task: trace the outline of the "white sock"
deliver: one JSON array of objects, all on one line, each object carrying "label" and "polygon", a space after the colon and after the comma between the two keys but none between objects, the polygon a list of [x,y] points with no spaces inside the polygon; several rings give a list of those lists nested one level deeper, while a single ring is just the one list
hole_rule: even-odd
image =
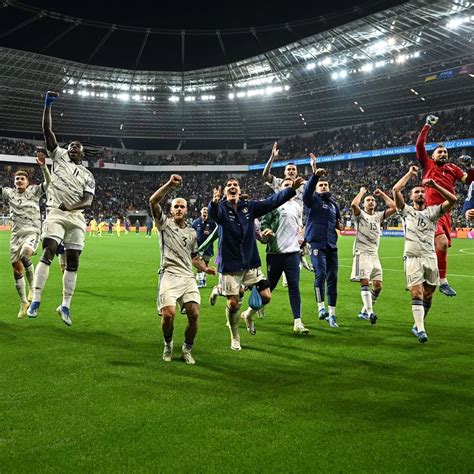
[{"label": "white sock", "polygon": [[63,275],[63,296],[62,305],[69,308],[71,304],[71,300],[75,289],[77,277],[77,272],[74,272],[66,270]]},{"label": "white sock", "polygon": [[336,308],[337,307],[333,306],[328,305],[328,309],[330,317],[331,316],[335,316],[336,314]]},{"label": "white sock", "polygon": [[319,303],[318,301],[318,310],[325,309],[325,303],[323,302]]},{"label": "white sock", "polygon": [[301,318],[295,318],[294,321],[294,327],[295,327],[302,324],[302,322]]},{"label": "white sock", "polygon": [[31,288],[33,287],[34,277],[34,265],[32,264],[27,267],[25,267],[25,275],[28,282],[29,288]]},{"label": "white sock", "polygon": [[440,278],[440,285],[447,283],[448,283],[448,280],[445,278]]},{"label": "white sock", "polygon": [[238,328],[239,320],[239,308],[234,311],[230,311],[228,307],[226,307],[226,313],[230,331],[233,339],[239,338],[239,332]]},{"label": "white sock", "polygon": [[19,296],[22,303],[27,303],[26,291],[25,280],[23,276],[21,278],[17,279],[15,279],[15,286]]},{"label": "white sock", "polygon": [[365,310],[367,310],[365,312],[369,314],[373,313],[372,302],[372,298],[371,293],[368,286],[361,286],[361,295]]},{"label": "white sock", "polygon": [[414,319],[418,332],[420,332],[425,331],[424,324],[424,310],[423,301],[413,299],[412,302],[412,311]]},{"label": "white sock", "polygon": [[34,281],[33,285],[34,289],[33,301],[41,301],[42,292],[48,278],[50,269],[50,265],[45,264],[44,262],[40,261],[37,265],[35,273]]}]

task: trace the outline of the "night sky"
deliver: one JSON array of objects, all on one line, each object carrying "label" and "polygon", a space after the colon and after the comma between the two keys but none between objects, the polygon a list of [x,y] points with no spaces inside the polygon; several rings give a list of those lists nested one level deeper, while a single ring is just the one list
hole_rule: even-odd
[{"label": "night sky", "polygon": [[[76,1],[42,0],[38,1],[24,0],[21,4],[86,20],[144,28],[221,30],[226,53],[225,57],[216,35],[200,35],[186,34],[184,69],[188,70],[218,65],[256,55],[299,39],[404,2],[395,0],[376,0],[361,2],[334,0],[327,2],[306,1],[273,3],[269,2],[198,2],[137,0],[130,2],[103,2],[88,0]],[[83,25],[79,25],[52,46],[46,46],[69,28],[70,23],[43,17],[14,32],[10,32],[12,28],[36,14],[9,7],[0,8],[0,46],[30,51],[96,65],[133,69],[142,43],[145,36],[144,32],[132,32],[115,30],[92,58],[92,54],[109,30]],[[150,34],[137,68],[148,70],[182,70],[180,35]],[[321,16],[325,18],[303,25],[291,25],[295,22],[314,19]],[[258,31],[258,27],[265,27],[270,25],[282,26],[273,31]],[[246,29],[242,34],[228,34],[228,29]],[[251,26],[257,28],[257,39],[250,32]],[[291,31],[282,27],[289,22]]]}]

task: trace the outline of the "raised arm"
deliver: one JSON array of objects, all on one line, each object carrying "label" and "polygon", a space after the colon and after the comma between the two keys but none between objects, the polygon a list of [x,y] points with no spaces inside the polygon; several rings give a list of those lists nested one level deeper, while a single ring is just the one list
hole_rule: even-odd
[{"label": "raised arm", "polygon": [[385,203],[387,207],[385,211],[385,213],[384,217],[387,218],[394,214],[396,211],[396,205],[394,201],[389,196],[379,189],[374,190],[374,195],[380,197]]},{"label": "raised arm", "polygon": [[360,202],[361,200],[367,192],[367,190],[365,187],[361,187],[359,192],[354,198],[351,204],[351,207],[353,212],[355,216],[359,216],[361,212],[360,206]]},{"label": "raised arm", "polygon": [[253,201],[254,211],[254,217],[258,218],[279,207],[286,202],[296,195],[296,190],[303,184],[304,180],[302,177],[297,177],[293,182],[292,187],[286,188],[279,192],[266,199],[259,201]]},{"label": "raised arm", "polygon": [[270,172],[274,159],[278,157],[279,153],[279,149],[277,147],[277,143],[276,141],[273,145],[270,157],[266,164],[262,174],[263,177],[266,182],[271,183],[273,179],[273,177]]},{"label": "raised arm", "polygon": [[441,186],[431,179],[427,179],[423,181],[423,185],[434,189],[438,191],[438,192],[445,200],[441,205],[443,213],[449,212],[454,205],[457,201],[456,196]]},{"label": "raised arm", "polygon": [[157,225],[160,220],[162,216],[162,209],[159,203],[166,195],[170,190],[182,184],[182,176],[172,174],[170,178],[167,183],[166,183],[153,193],[149,200],[150,207],[152,215]]},{"label": "raised arm", "polygon": [[46,164],[46,156],[40,150],[37,154],[36,161],[40,168],[43,175],[44,180],[42,184],[43,191],[46,192],[48,188],[51,181],[51,175]]},{"label": "raised arm", "polygon": [[52,130],[52,124],[51,105],[59,98],[59,94],[55,92],[48,91],[45,96],[45,104],[43,114],[43,119],[42,123],[43,131],[47,148],[48,151],[53,152],[58,146],[56,138]]},{"label": "raised arm", "polygon": [[412,177],[416,177],[418,173],[418,167],[412,165],[409,170],[394,186],[392,190],[394,194],[396,207],[398,210],[402,210],[405,206],[405,202],[401,191],[403,190],[408,182]]},{"label": "raised arm", "polygon": [[432,125],[434,125],[438,122],[439,118],[433,115],[428,115],[426,119],[426,123],[423,127],[417,139],[416,144],[416,156],[419,161],[421,166],[424,168],[430,159],[426,151],[425,145],[427,140],[428,135]]},{"label": "raised arm", "polygon": [[220,223],[221,219],[221,213],[219,209],[219,203],[222,193],[222,188],[223,187],[219,186],[213,189],[213,197],[208,206],[208,212],[209,218],[213,220],[217,223]]}]

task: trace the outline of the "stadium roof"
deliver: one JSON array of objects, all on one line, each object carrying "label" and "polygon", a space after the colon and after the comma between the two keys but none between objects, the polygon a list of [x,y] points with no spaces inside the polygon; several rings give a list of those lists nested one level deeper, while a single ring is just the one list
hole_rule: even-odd
[{"label": "stadium roof", "polygon": [[[63,95],[55,108],[54,127],[58,134],[82,137],[96,136],[177,139],[239,140],[252,143],[315,130],[416,113],[434,112],[441,109],[474,103],[474,3],[462,0],[414,0],[307,37],[250,58],[204,69],[175,71],[151,71],[95,66],[91,61],[80,63],[0,46],[0,130],[37,132],[41,121],[41,97],[45,90],[56,89]],[[224,51],[225,45],[221,35],[216,34]]]}]

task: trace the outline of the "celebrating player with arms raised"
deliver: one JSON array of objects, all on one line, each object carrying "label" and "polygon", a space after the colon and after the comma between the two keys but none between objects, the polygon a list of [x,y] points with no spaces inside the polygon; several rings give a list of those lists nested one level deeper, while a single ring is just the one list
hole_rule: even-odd
[{"label": "celebrating player with arms raised", "polygon": [[52,129],[51,104],[58,99],[58,94],[53,92],[46,92],[43,118],[43,130],[48,152],[53,162],[51,183],[48,190],[47,202],[48,214],[44,223],[43,234],[43,253],[35,272],[33,301],[27,311],[29,317],[36,317],[40,303],[43,289],[48,278],[50,266],[55,255],[59,244],[63,241],[66,252],[66,269],[63,275],[63,300],[57,311],[66,325],[71,326],[70,307],[72,297],[75,289],[80,255],[84,245],[86,226],[83,210],[91,206],[95,190],[95,182],[92,173],[81,164],[84,157],[84,148],[80,142],[74,141],[69,144],[67,149],[59,147]]},{"label": "celebrating player with arms raised", "polygon": [[182,359],[188,364],[195,364],[191,351],[197,331],[199,314],[200,294],[194,277],[193,266],[200,271],[215,275],[216,269],[208,267],[202,258],[198,256],[197,236],[195,230],[186,224],[187,212],[188,212],[186,199],[177,198],[172,201],[171,208],[171,218],[167,218],[159,204],[169,191],[182,184],[182,176],[172,175],[167,183],[158,189],[149,199],[151,212],[160,233],[161,264],[159,273],[158,298],[157,305],[162,318],[162,329],[164,340],[163,361],[171,362],[173,355],[173,342],[174,320],[177,302],[185,310],[188,318],[188,325],[185,331],[185,337],[182,348]]},{"label": "celebrating player with arms raised", "polygon": [[[351,203],[352,210],[354,214],[356,225],[356,236],[354,241],[353,254],[353,266],[352,270],[351,281],[359,281],[363,306],[358,318],[369,320],[372,325],[376,323],[377,317],[373,311],[373,305],[377,299],[382,289],[382,279],[383,273],[378,254],[378,250],[380,239],[380,233],[381,223],[396,212],[395,202],[379,189],[374,190],[374,195],[367,195],[364,199],[364,209],[360,209],[360,201],[368,191],[365,187],[361,187],[360,191]],[[374,196],[378,196],[382,198],[387,206],[386,210],[376,212],[376,202]],[[372,282],[372,290],[369,289],[370,282]]]},{"label": "celebrating player with arms raised", "polygon": [[[10,257],[13,269],[15,284],[21,303],[18,318],[24,318],[29,305],[28,300],[32,298],[34,267],[30,259],[31,255],[36,251],[39,242],[41,229],[41,219],[39,203],[41,196],[47,191],[51,178],[46,164],[46,159],[44,153],[38,153],[37,162],[40,166],[44,177],[44,182],[40,185],[29,185],[29,174],[23,170],[16,171],[14,180],[15,188],[0,187],[0,197],[10,205],[10,215],[12,223],[10,245]],[[28,299],[26,293],[26,287],[23,272],[27,277],[29,288]]]},{"label": "celebrating player with arms raised", "polygon": [[[411,293],[412,299],[412,311],[415,323],[412,332],[418,339],[420,343],[425,343],[428,339],[424,325],[424,319],[427,315],[431,305],[433,294],[439,282],[439,275],[437,266],[435,246],[435,232],[437,228],[437,221],[448,212],[457,201],[456,196],[440,186],[432,179],[423,180],[423,186],[415,186],[410,193],[410,198],[413,202],[413,206],[406,205],[401,192],[411,178],[417,176],[418,170],[417,166],[412,166],[407,174],[398,181],[393,188],[396,205],[403,219],[405,238],[404,258],[405,262],[406,284]],[[425,207],[425,187],[436,190],[444,199],[443,203]]]},{"label": "celebrating player with arms raised", "polygon": [[[435,125],[439,119],[433,115],[428,115],[426,122],[419,135],[416,144],[416,155],[421,165],[423,173],[423,179],[431,179],[452,194],[455,194],[455,181],[461,181],[469,184],[473,181],[474,173],[474,169],[470,170],[469,174],[464,172],[457,166],[452,163],[448,163],[448,152],[445,146],[441,145],[436,146],[430,159],[426,151],[425,145],[431,126]],[[448,211],[438,220],[435,235],[435,244],[438,266],[440,277],[440,291],[447,296],[457,296],[454,290],[448,283],[447,278],[447,257],[448,247],[451,246],[451,217]],[[443,203],[445,199],[435,187],[428,187],[426,190],[426,205],[430,206]]]}]

